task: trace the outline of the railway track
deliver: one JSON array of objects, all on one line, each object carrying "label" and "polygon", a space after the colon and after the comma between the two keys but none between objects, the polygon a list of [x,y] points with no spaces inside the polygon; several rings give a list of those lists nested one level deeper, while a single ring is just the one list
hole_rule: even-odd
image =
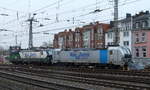
[{"label": "railway track", "polygon": [[[63,80],[71,81],[75,82],[84,83],[95,85],[108,87],[123,88],[129,90],[141,90],[145,89],[143,90],[148,90],[150,89],[149,85],[143,84],[143,85],[140,83],[134,83],[134,84],[132,83],[127,80],[126,79],[126,78],[123,80],[120,80],[121,77],[118,78],[120,79],[117,79],[113,77],[111,77],[111,78],[107,76],[105,78],[104,76],[100,78],[92,77],[87,77],[86,75],[86,78],[84,74],[84,76],[79,75],[81,76],[69,75],[65,75],[61,73],[62,74],[55,73],[54,75],[54,73],[50,75],[43,75],[35,73],[26,72],[18,71],[21,73],[29,74],[38,76],[43,77],[53,78]],[[128,81],[126,84],[124,81]],[[124,82],[120,82],[122,81],[123,81]]]},{"label": "railway track", "polygon": [[[93,85],[85,83],[79,83],[79,81],[76,82],[72,79],[70,82],[70,79],[68,83],[68,79],[70,78],[66,78],[66,80],[64,77],[60,76],[58,77],[62,77],[60,78],[56,78],[57,76],[55,78],[53,77],[49,77],[43,76],[36,74],[34,74],[30,72],[13,71],[9,70],[10,71],[6,70],[8,71],[3,70],[5,71],[0,71],[0,77],[6,78],[12,80],[17,81],[19,82],[28,84],[44,88],[50,90],[92,90],[90,89],[95,90],[101,90],[103,88],[105,89],[103,86]],[[121,89],[114,89],[117,90],[123,90]],[[113,90],[111,89],[106,89],[108,90]],[[74,82],[72,82],[73,80]],[[65,80],[67,81],[64,81]]]},{"label": "railway track", "polygon": [[31,69],[31,68],[35,69],[33,68],[37,69],[41,69],[41,71],[55,70],[59,71],[57,70],[62,71],[68,71],[77,72],[84,73],[82,72],[87,73],[91,73],[98,74],[98,73],[102,74],[106,74],[119,75],[124,75],[133,76],[150,77],[150,70],[137,70],[125,71],[118,69],[99,69],[91,68],[93,69],[89,68],[84,68],[86,67],[82,68],[69,67],[55,66],[34,66],[30,65],[32,66],[28,66],[24,65],[26,66],[18,65],[0,65],[0,67],[1,69],[6,68],[22,68],[29,69],[27,68]]},{"label": "railway track", "polygon": [[50,78],[62,80],[74,82],[82,83],[91,85],[102,86],[108,87],[121,88],[129,90],[150,90],[150,81],[149,77],[143,77],[127,75],[119,75],[117,72],[117,75],[112,74],[108,73],[107,74],[105,73],[93,73],[95,74],[89,73],[74,72],[66,71],[57,71],[53,70],[47,71],[49,70],[37,69],[32,68],[28,69],[22,68],[13,69],[15,68],[12,69],[10,70],[17,73],[21,73],[27,75],[36,76],[44,78]]},{"label": "railway track", "polygon": [[32,85],[39,87],[46,88],[44,89],[51,90],[86,90],[84,89],[71,86],[58,84],[56,83],[52,83],[45,80],[43,80],[29,76],[24,74],[18,73],[14,73],[10,72],[0,71],[0,77],[11,80],[16,81],[18,82],[27,84]]}]

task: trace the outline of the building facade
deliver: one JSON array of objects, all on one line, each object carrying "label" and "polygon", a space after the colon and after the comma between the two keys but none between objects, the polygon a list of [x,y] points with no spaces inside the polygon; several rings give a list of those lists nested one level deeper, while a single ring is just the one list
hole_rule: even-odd
[{"label": "building facade", "polygon": [[132,25],[133,20],[131,14],[126,14],[126,18],[119,21],[119,25],[118,26],[120,34],[120,40],[119,45],[122,46],[126,47],[130,49],[131,52],[132,48],[132,29],[133,23]]},{"label": "building facade", "polygon": [[106,47],[105,44],[106,40],[105,37],[105,33],[110,29],[110,25],[109,24],[105,24],[101,23],[99,24],[98,22],[95,26],[95,43],[94,41],[95,45],[95,48],[105,48]]},{"label": "building facade", "polygon": [[[148,63],[150,66],[150,15],[149,11],[144,11],[146,12],[141,12],[133,16],[130,15],[132,14],[126,14],[126,16],[125,18],[118,21],[119,40],[119,45],[122,46],[129,48],[132,54],[132,59],[137,62],[142,62],[142,63],[147,65]],[[99,48],[99,49],[108,47],[110,45],[114,45],[114,36],[115,38],[114,29],[114,22],[110,22],[110,24],[106,24],[97,22],[87,25],[83,26],[84,27],[76,28],[74,31],[72,30],[61,32],[57,34],[54,36],[54,40],[53,42],[54,48]]]},{"label": "building facade", "polygon": [[[118,25],[119,39],[119,45],[122,46],[129,48],[131,51],[132,49],[132,40],[131,42],[132,38],[131,40],[132,36],[132,21],[133,23],[131,14],[126,14],[126,18],[122,19],[118,21]],[[113,22],[110,23],[111,28],[106,34],[106,38],[105,36],[106,40],[105,44],[106,46],[113,45],[114,45],[114,42],[113,44],[115,35],[113,28],[114,28]]]},{"label": "building facade", "polygon": [[[127,47],[131,50],[132,56],[132,60],[136,61],[137,62],[143,63],[145,65],[150,65],[150,15],[149,11],[145,11],[147,12],[140,12],[137,14],[133,16],[130,15],[132,14],[126,14],[126,18],[124,19],[119,20],[118,22],[119,38],[119,45],[122,46]],[[105,44],[106,46],[111,45],[113,45],[114,39],[113,22],[111,22],[110,25],[111,26],[110,31],[109,29],[105,36],[106,41]]]},{"label": "building facade", "polygon": [[83,40],[82,39],[83,43],[83,48],[94,48],[94,33],[95,29],[94,31],[94,26],[91,22],[91,24],[84,26],[83,27],[82,34],[82,38]]},{"label": "building facade", "polygon": [[74,39],[75,37],[74,44],[75,48],[82,48],[83,46],[82,45],[83,41],[82,36],[82,30],[84,29],[80,28],[76,28],[74,34]]},{"label": "building facade", "polygon": [[53,46],[55,48],[59,48],[58,41],[58,34],[56,34],[54,35]]},{"label": "building facade", "polygon": [[54,35],[53,46],[55,48],[63,48],[64,49],[68,47],[67,45],[68,39],[67,35],[68,33],[66,29],[64,32],[59,32],[59,33]]},{"label": "building facade", "polygon": [[67,44],[66,42],[66,47],[64,48],[75,48],[74,43],[74,30],[73,32],[70,28],[69,31],[68,31],[66,36],[66,40]]},{"label": "building facade", "polygon": [[54,36],[54,38],[53,42],[54,48],[65,48],[63,49],[70,48],[105,48],[105,32],[107,32],[110,27],[109,24],[105,24],[97,22],[95,23],[91,23],[88,25],[86,25],[80,28],[76,28],[73,32],[73,30],[68,30],[70,31],[65,30],[64,32],[61,32]]},{"label": "building facade", "polygon": [[113,36],[114,38],[114,34],[112,29],[109,29],[108,32],[105,33],[105,46],[108,47],[109,45],[113,45],[114,40]]},{"label": "building facade", "polygon": [[144,64],[150,64],[150,16],[149,11],[145,11],[147,12],[140,12],[140,13],[135,15],[134,17],[133,15],[133,24],[132,39],[132,48],[133,54],[132,52],[133,58],[134,60],[138,62],[142,62]]}]

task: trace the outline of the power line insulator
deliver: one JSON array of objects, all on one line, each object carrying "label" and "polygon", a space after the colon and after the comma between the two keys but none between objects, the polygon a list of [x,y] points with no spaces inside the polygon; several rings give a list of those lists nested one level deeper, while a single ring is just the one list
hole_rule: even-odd
[{"label": "power line insulator", "polygon": [[95,9],[93,13],[95,13],[103,11],[104,10],[96,9],[96,11]]}]

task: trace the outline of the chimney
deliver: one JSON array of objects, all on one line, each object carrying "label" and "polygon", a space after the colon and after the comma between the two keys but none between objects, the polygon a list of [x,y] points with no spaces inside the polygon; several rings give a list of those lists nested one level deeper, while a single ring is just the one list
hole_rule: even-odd
[{"label": "chimney", "polygon": [[139,11],[139,16],[144,15],[144,12],[142,10],[140,13]]},{"label": "chimney", "polygon": [[65,29],[64,32],[67,32],[67,29]]},{"label": "chimney", "polygon": [[93,25],[92,21],[90,24],[91,25]]},{"label": "chimney", "polygon": [[114,21],[110,21],[110,27],[114,27]]},{"label": "chimney", "polygon": [[149,14],[149,11],[146,11],[145,14]]},{"label": "chimney", "polygon": [[138,14],[135,14],[135,17],[138,17]]},{"label": "chimney", "polygon": [[95,24],[98,25],[99,23],[99,21],[96,21]]},{"label": "chimney", "polygon": [[69,32],[73,31],[71,30],[73,29],[69,29]]},{"label": "chimney", "polygon": [[129,14],[128,12],[126,15],[126,18],[130,18],[131,16],[130,12]]}]

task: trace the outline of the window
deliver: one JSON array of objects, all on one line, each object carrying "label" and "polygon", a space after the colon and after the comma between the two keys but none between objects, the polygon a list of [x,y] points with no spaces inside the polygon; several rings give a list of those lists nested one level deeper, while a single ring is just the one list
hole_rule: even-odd
[{"label": "window", "polygon": [[40,55],[43,55],[43,51],[39,52],[42,54]]},{"label": "window", "polygon": [[127,30],[130,30],[131,28],[131,23],[128,23],[127,26]]},{"label": "window", "polygon": [[111,42],[108,42],[108,45],[111,45]]},{"label": "window", "polygon": [[100,28],[96,31],[99,31],[96,33],[103,34],[103,32],[102,28]]},{"label": "window", "polygon": [[99,36],[98,33],[95,33],[95,40],[99,40]]},{"label": "window", "polygon": [[129,41],[124,41],[123,44],[124,42],[124,46],[129,46]]},{"label": "window", "polygon": [[81,33],[77,32],[76,33],[75,39],[76,37],[76,42],[79,42],[80,38],[80,34]]},{"label": "window", "polygon": [[135,28],[139,28],[140,27],[140,23],[138,22],[135,23]]},{"label": "window", "polygon": [[114,43],[112,42],[110,42],[110,45],[114,45]]},{"label": "window", "polygon": [[90,48],[90,31],[87,31],[83,33],[83,47],[86,48]]},{"label": "window", "polygon": [[138,43],[139,41],[139,35],[140,34],[136,33],[136,37],[134,38],[136,38],[135,43]]},{"label": "window", "polygon": [[130,31],[132,28],[132,22],[131,20],[129,27]]},{"label": "window", "polygon": [[[103,36],[103,31],[100,27],[100,29],[98,29],[97,33],[95,35],[96,40],[100,40],[104,38],[102,38]],[[108,37],[110,37],[109,34],[108,32]]]},{"label": "window", "polygon": [[128,29],[129,25],[127,22],[125,25],[126,30],[129,30],[129,27]]},{"label": "window", "polygon": [[126,32],[123,32],[123,36],[125,37],[126,36]]},{"label": "window", "polygon": [[108,33],[108,38],[110,38],[110,33]]},{"label": "window", "polygon": [[142,37],[140,38],[142,38],[142,42],[145,42],[146,33],[142,33]]},{"label": "window", "polygon": [[139,57],[139,50],[140,49],[136,48],[136,57]]},{"label": "window", "polygon": [[110,34],[108,32],[107,34],[108,38],[110,38]]},{"label": "window", "polygon": [[112,36],[112,32],[109,32],[108,34],[108,38],[110,38],[111,40]]},{"label": "window", "polygon": [[143,21],[142,24],[142,26],[143,28],[148,26],[148,22],[147,21]]},{"label": "window", "polygon": [[129,36],[129,32],[127,31],[126,30],[123,34],[124,37],[128,37]]},{"label": "window", "polygon": [[146,57],[147,56],[146,53],[147,55],[146,51],[146,47],[143,47],[142,50],[143,57]]}]

